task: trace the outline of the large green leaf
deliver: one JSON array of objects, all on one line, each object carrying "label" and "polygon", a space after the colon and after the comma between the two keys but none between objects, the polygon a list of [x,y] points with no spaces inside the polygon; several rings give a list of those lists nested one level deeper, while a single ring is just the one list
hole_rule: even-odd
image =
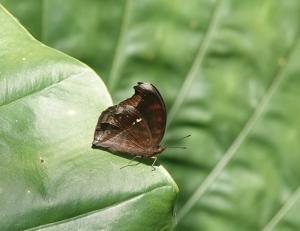
[{"label": "large green leaf", "polygon": [[[116,102],[127,95],[129,87],[137,81],[149,81],[157,85],[166,101],[169,113],[168,127],[166,139],[170,144],[179,145],[176,139],[187,134],[193,135],[185,144],[189,149],[185,152],[165,152],[161,157],[162,162],[173,175],[180,187],[177,230],[285,230],[300,230],[299,214],[300,210],[300,153],[299,149],[300,129],[299,111],[300,83],[300,49],[299,44],[300,4],[298,0],[275,1],[210,0],[171,1],[165,0],[131,1],[92,1],[44,1],[45,5],[38,5],[36,0],[26,3],[10,0],[5,2],[34,33],[46,43],[73,55],[94,67],[102,76],[111,90]],[[44,20],[29,20],[38,17]]]},{"label": "large green leaf", "polygon": [[161,165],[154,172],[150,166],[144,164],[134,167],[119,169],[128,163],[127,159],[102,151],[91,149],[94,128],[101,111],[112,103],[106,88],[100,79],[90,68],[76,60],[48,47],[37,41],[0,5],[0,147],[0,230],[22,230],[26,229],[59,230],[130,230],[169,230],[172,226],[173,203],[177,192],[177,186]]}]

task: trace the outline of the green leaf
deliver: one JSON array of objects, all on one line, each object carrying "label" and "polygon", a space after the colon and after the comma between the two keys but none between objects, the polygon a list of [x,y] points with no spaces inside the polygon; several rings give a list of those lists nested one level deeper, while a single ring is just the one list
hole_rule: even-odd
[{"label": "green leaf", "polygon": [[149,165],[141,164],[137,166],[119,169],[128,163],[127,159],[107,152],[90,149],[95,125],[102,110],[113,103],[102,81],[89,67],[73,58],[46,46],[36,40],[0,5],[0,147],[0,230],[79,230],[141,230],[153,230],[153,226],[160,230],[169,230],[172,226],[173,205],[177,192],[177,186],[161,165],[154,172]]},{"label": "green leaf", "polygon": [[[300,4],[298,0],[275,1],[208,0],[172,1],[163,0],[137,1],[128,0],[122,1],[84,1],[48,1],[43,8],[31,1],[31,11],[38,12],[33,15],[24,11],[25,7],[18,1],[4,1],[16,12],[21,20],[28,23],[28,27],[47,44],[64,51],[86,62],[98,71],[112,91],[114,99],[118,101],[128,96],[128,88],[138,81],[152,82],[159,88],[166,102],[169,114],[168,126],[165,141],[171,145],[178,146],[183,145],[188,147],[186,152],[165,151],[160,158],[161,162],[172,174],[180,188],[176,229],[181,230],[243,230],[247,231],[260,230],[300,230],[299,214],[300,210],[300,159],[299,142],[300,136],[299,107],[300,69],[299,65],[300,55],[299,33],[300,25]],[[27,19],[41,14],[43,24],[39,25],[37,21]],[[192,137],[185,141],[176,141],[176,139],[191,133]]]}]

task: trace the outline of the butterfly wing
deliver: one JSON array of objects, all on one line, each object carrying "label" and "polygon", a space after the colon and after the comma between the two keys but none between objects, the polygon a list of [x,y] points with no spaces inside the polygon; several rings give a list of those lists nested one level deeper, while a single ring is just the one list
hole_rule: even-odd
[{"label": "butterfly wing", "polygon": [[130,105],[136,108],[140,113],[142,118],[144,118],[151,133],[152,139],[152,146],[155,147],[160,143],[164,134],[166,125],[166,111],[164,102],[162,97],[159,92],[152,84],[144,83],[138,83],[138,85],[134,87],[136,93],[132,97],[121,102],[120,105]]},{"label": "butterfly wing", "polygon": [[107,149],[113,152],[117,152],[126,153],[133,155],[145,155],[152,143],[152,137],[151,132],[145,121],[141,116],[138,110],[136,110],[133,106],[129,105],[124,106],[117,105],[109,108],[107,110],[103,111],[98,121],[95,132],[94,137],[93,147]]}]

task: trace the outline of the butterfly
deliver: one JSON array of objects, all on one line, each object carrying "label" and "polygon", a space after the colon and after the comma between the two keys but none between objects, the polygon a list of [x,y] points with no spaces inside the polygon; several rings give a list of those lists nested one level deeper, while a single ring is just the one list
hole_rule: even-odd
[{"label": "butterfly", "polygon": [[138,82],[136,86],[134,86],[135,93],[132,97],[125,100],[116,105],[109,107],[101,113],[96,126],[94,134],[94,139],[92,144],[92,148],[106,150],[115,153],[127,154],[136,157],[154,157],[152,168],[157,158],[156,155],[164,151],[165,147],[161,146],[160,143],[164,135],[166,124],[166,113],[165,104],[161,95],[154,85],[147,83]]}]

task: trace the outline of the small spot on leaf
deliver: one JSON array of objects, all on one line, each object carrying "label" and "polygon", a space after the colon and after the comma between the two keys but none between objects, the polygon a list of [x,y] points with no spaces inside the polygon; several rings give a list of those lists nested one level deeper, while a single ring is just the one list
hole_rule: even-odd
[{"label": "small spot on leaf", "polygon": [[42,157],[38,158],[40,159],[40,163],[43,163],[41,164],[45,163],[45,161]]}]

